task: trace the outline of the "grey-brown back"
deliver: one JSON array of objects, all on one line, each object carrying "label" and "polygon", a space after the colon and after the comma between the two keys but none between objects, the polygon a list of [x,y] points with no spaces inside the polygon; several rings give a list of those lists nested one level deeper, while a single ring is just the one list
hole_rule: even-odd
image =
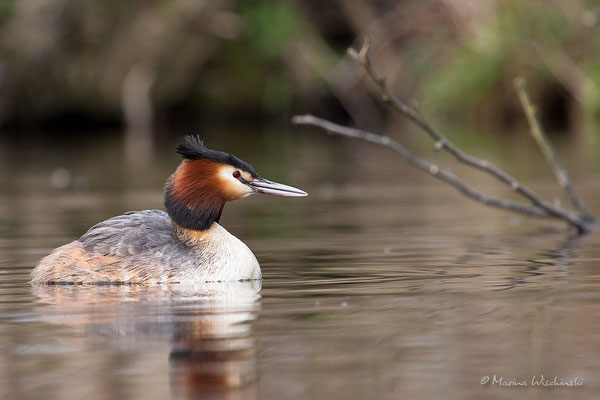
[{"label": "grey-brown back", "polygon": [[79,240],[87,251],[105,255],[122,257],[131,256],[137,256],[148,252],[153,253],[157,252],[169,254],[175,254],[188,248],[182,242],[178,240],[174,232],[170,218],[166,212],[158,210],[144,210],[142,211],[132,211],[103,221],[90,228]]}]

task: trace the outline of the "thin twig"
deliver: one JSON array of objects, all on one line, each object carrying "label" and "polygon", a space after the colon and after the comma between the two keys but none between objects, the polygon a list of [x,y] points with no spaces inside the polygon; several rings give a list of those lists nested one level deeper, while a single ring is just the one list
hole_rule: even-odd
[{"label": "thin twig", "polygon": [[350,57],[361,66],[377,86],[380,92],[382,100],[400,114],[418,126],[433,138],[436,142],[436,150],[446,150],[462,163],[483,171],[510,187],[517,193],[531,201],[535,205],[545,210],[551,216],[561,218],[569,222],[581,232],[589,231],[588,222],[576,215],[541,198],[532,190],[513,177],[492,164],[488,161],[474,157],[465,153],[457,147],[419,115],[416,111],[396,97],[387,84],[385,79],[377,74],[372,65],[368,56],[368,52],[371,41],[367,36],[358,54],[354,49],[350,48],[347,52]]},{"label": "thin twig", "polygon": [[329,133],[354,138],[360,139],[380,145],[391,149],[414,166],[423,170],[454,187],[466,196],[489,206],[505,209],[532,216],[561,218],[558,216],[549,214],[546,210],[538,206],[518,202],[508,199],[487,195],[482,193],[466,184],[453,174],[447,171],[442,170],[436,165],[416,156],[402,145],[389,137],[353,128],[345,127],[323,119],[311,115],[293,116],[292,123],[299,125],[308,125],[320,127]]},{"label": "thin twig", "polygon": [[577,195],[572,185],[567,171],[563,166],[545,134],[539,119],[536,106],[532,102],[528,93],[526,83],[523,78],[519,77],[514,80],[514,85],[530,127],[530,131],[535,141],[541,150],[548,163],[552,166],[554,174],[560,186],[567,194],[570,201],[577,210],[588,220],[593,221],[594,219],[589,209],[581,199]]}]

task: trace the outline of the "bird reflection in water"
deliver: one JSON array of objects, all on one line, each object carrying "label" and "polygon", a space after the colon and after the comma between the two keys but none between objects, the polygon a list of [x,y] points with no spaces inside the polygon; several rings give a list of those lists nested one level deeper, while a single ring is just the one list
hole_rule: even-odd
[{"label": "bird reflection in water", "polygon": [[135,338],[166,340],[171,342],[169,358],[169,378],[172,394],[175,398],[194,399],[256,399],[257,363],[250,322],[256,318],[259,308],[261,281],[236,282],[162,286],[110,285],[101,286],[87,285],[41,285],[33,287],[34,294],[40,298],[43,308],[40,312],[42,319],[47,322],[66,325],[81,331],[87,338],[129,336]]}]

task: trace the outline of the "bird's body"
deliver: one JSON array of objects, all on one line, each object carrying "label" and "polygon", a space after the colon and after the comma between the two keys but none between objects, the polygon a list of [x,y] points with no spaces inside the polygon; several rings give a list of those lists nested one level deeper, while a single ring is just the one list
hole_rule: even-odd
[{"label": "bird's body", "polygon": [[302,196],[307,194],[298,189],[268,181],[258,176],[250,165],[228,154],[205,149],[198,139],[188,137],[187,142],[178,149],[185,159],[177,170],[169,179],[165,187],[165,205],[168,212],[157,210],[132,211],[106,220],[92,227],[79,239],[56,249],[42,260],[32,272],[32,283],[122,283],[135,284],[208,282],[261,279],[260,267],[254,255],[246,245],[218,224],[219,219],[225,202],[259,192],[289,196]]},{"label": "bird's body", "polygon": [[94,226],[79,239],[56,249],[41,261],[34,277],[35,282],[85,283],[140,283],[144,284],[163,283],[200,282],[261,279],[260,266],[250,249],[241,241],[215,222],[207,230],[198,232],[173,227],[172,221],[166,212],[158,210],[144,210],[131,212],[111,218]]}]

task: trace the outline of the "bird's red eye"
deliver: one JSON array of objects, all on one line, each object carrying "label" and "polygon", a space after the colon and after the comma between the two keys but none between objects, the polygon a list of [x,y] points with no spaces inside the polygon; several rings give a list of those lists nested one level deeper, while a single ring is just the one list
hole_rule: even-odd
[{"label": "bird's red eye", "polygon": [[234,178],[239,179],[241,177],[241,173],[237,170],[235,170],[232,175],[233,175]]}]

